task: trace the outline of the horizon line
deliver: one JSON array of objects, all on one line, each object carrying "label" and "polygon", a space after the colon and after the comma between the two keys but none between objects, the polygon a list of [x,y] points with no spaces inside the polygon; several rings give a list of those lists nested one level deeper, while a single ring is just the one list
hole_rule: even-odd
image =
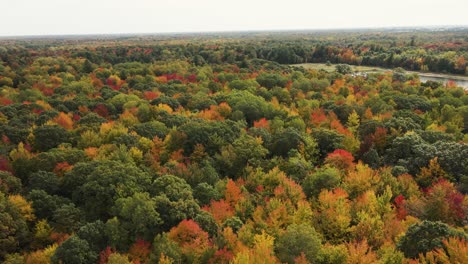
[{"label": "horizon line", "polygon": [[209,34],[218,33],[222,34],[231,33],[270,33],[293,32],[310,32],[343,31],[350,31],[348,32],[367,30],[371,31],[384,30],[413,29],[421,29],[425,30],[432,29],[468,29],[468,24],[464,25],[424,25],[402,26],[382,26],[374,27],[370,26],[360,27],[343,27],[321,28],[302,28],[280,29],[255,29],[249,30],[245,29],[233,30],[222,30],[184,31],[153,32],[124,32],[102,33],[70,33],[48,34],[33,34],[11,35],[0,35],[0,39],[17,39],[38,38],[45,37],[43,38],[60,37],[75,37],[98,36],[138,36],[143,35],[148,36],[155,35],[173,35],[196,34]]}]

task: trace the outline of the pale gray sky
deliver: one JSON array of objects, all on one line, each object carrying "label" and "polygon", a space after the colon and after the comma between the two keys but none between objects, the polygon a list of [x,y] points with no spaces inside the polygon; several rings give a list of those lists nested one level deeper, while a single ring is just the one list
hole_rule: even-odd
[{"label": "pale gray sky", "polygon": [[369,27],[413,26],[430,25],[468,25],[468,0],[324,0],[237,0],[233,1],[215,0],[0,0],[0,36],[68,34],[88,34],[182,32],[253,30],[315,29]]}]

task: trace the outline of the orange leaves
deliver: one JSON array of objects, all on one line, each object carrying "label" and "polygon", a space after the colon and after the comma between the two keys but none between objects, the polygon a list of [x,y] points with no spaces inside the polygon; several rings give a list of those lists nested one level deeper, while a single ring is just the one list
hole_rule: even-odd
[{"label": "orange leaves", "polygon": [[330,128],[336,131],[341,134],[348,136],[352,135],[350,131],[344,127],[338,119],[335,119],[330,122]]},{"label": "orange leaves", "polygon": [[157,83],[167,83],[168,81],[167,77],[165,76],[159,76],[154,78]]},{"label": "orange leaves", "polygon": [[327,120],[327,118],[323,109],[324,108],[319,108],[315,110],[314,110],[311,115],[311,119],[310,117],[312,124],[316,127],[318,127]]},{"label": "orange leaves", "polygon": [[254,121],[253,126],[257,128],[264,128],[268,130],[269,130],[269,123],[267,119],[265,118],[261,118],[260,120],[256,121]]},{"label": "orange leaves", "polygon": [[72,130],[74,122],[73,121],[70,117],[70,116],[62,112],[60,112],[58,116],[53,119],[53,123],[54,122],[60,126],[67,130]]},{"label": "orange leaves", "polygon": [[231,107],[225,102],[223,102],[218,105],[211,105],[209,109],[202,110],[197,116],[207,120],[221,121],[225,119],[227,117],[229,117],[232,111]]},{"label": "orange leaves", "polygon": [[229,179],[226,185],[225,194],[226,203],[227,201],[230,205],[235,206],[239,201],[242,197],[241,190],[231,179]]},{"label": "orange leaves", "polygon": [[198,115],[201,118],[208,120],[220,121],[224,120],[224,117],[217,111],[218,107],[214,105],[211,105],[209,109],[202,110]]},{"label": "orange leaves", "polygon": [[147,263],[149,256],[151,252],[151,243],[141,239],[137,239],[135,243],[131,246],[128,253],[130,258],[133,262],[134,263]]},{"label": "orange leaves", "polygon": [[221,102],[218,107],[217,111],[225,118],[231,115],[232,109],[229,105],[229,104],[225,102]]},{"label": "orange leaves", "polygon": [[197,256],[199,256],[209,248],[208,233],[202,230],[198,224],[192,220],[183,220],[178,226],[171,229],[168,235],[169,238],[180,246],[183,254],[191,255],[194,254]]},{"label": "orange leaves", "polygon": [[85,153],[88,157],[93,158],[97,156],[98,154],[98,148],[94,147],[90,147],[85,149],[84,148]]},{"label": "orange leaves", "polygon": [[346,191],[340,188],[337,188],[331,191],[325,190],[320,193],[319,198],[320,205],[322,209],[326,209],[331,208],[340,203],[345,202],[342,204],[347,204],[348,199],[348,195]]},{"label": "orange leaves", "polygon": [[67,172],[69,171],[74,167],[68,163],[69,162],[65,162],[67,161],[63,162],[57,163],[53,171],[56,175],[62,176]]},{"label": "orange leaves", "polygon": [[348,243],[346,245],[348,252],[347,264],[370,264],[377,263],[377,254],[368,246],[367,241],[363,240],[365,241]]},{"label": "orange leaves", "polygon": [[222,224],[226,220],[234,216],[234,209],[229,203],[222,199],[223,200],[217,201],[211,201],[210,206],[208,207],[206,206],[202,209],[211,213],[213,217],[216,221],[218,224]]},{"label": "orange leaves", "polygon": [[145,99],[150,101],[155,99],[159,97],[160,95],[160,93],[159,92],[149,91],[145,91],[143,94],[143,95]]}]

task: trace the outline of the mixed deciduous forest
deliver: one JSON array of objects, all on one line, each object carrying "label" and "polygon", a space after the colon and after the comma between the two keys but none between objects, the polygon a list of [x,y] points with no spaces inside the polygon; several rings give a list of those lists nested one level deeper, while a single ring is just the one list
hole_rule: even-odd
[{"label": "mixed deciduous forest", "polygon": [[[59,263],[70,264],[93,263],[388,263],[468,263],[468,92],[455,83],[421,82],[416,74],[407,74],[404,70],[459,74],[468,74],[468,29],[438,31],[255,32],[251,33],[44,37],[0,39],[0,261],[6,263]],[[346,64],[397,68],[393,71],[353,75]],[[313,70],[288,65],[307,62],[338,63],[335,71]]]}]

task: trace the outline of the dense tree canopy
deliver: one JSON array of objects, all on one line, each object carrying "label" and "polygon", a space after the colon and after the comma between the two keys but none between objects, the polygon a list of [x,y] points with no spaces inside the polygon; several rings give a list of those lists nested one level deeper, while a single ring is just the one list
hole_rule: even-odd
[{"label": "dense tree canopy", "polygon": [[[320,32],[235,33],[196,35],[129,36],[102,38],[0,39],[0,262],[12,263],[432,263],[466,263],[468,210],[468,92],[456,84],[421,80],[418,75],[404,70],[467,74],[468,46],[465,29],[447,31],[393,32]],[[356,73],[352,65],[388,67],[394,70]],[[321,69],[289,65],[310,62],[329,62]]]}]

